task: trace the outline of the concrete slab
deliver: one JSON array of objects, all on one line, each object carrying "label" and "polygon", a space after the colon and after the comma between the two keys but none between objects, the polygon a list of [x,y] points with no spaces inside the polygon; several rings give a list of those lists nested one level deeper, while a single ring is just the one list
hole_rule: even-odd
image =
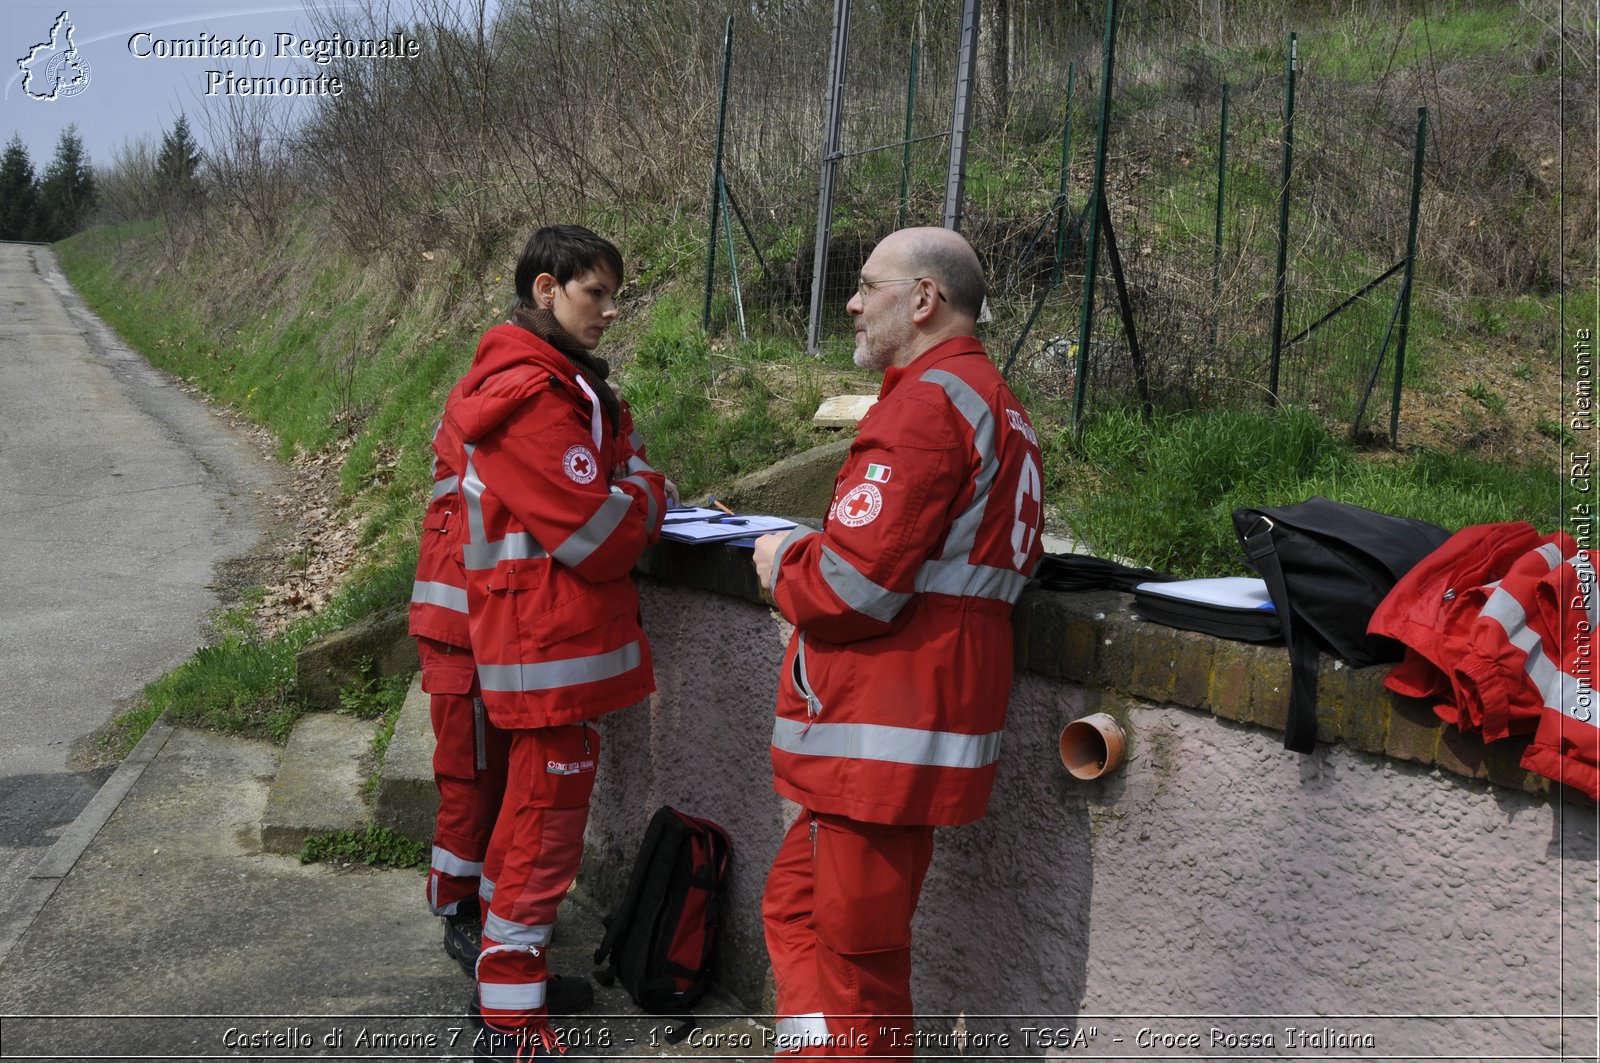
[{"label": "concrete slab", "polygon": [[263,811],[259,829],[262,850],[282,854],[298,854],[308,834],[332,833],[363,828],[372,818],[362,794],[365,779],[361,765],[369,762],[375,723],[330,713],[308,715],[299,721],[286,746]]},{"label": "concrete slab", "polygon": [[866,413],[877,401],[877,395],[841,395],[824,399],[813,416],[813,422],[822,427],[832,427],[849,428],[857,426]]},{"label": "concrete slab", "polygon": [[429,696],[421,690],[419,674],[408,692],[379,772],[373,815],[376,824],[421,844],[430,843],[439,804],[439,795],[433,779],[432,763],[435,741],[430,714]]}]

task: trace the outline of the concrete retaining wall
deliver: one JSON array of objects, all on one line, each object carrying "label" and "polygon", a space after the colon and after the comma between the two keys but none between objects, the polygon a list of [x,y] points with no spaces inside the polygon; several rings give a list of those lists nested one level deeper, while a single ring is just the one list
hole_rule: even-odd
[{"label": "concrete retaining wall", "polygon": [[[970,1032],[1010,1037],[1007,1053],[1054,1051],[1023,1026],[1070,1027],[1068,1054],[1152,1055],[1239,1049],[1238,1037],[1318,1055],[1342,1048],[1377,1058],[1586,1050],[1594,1046],[1596,818],[1592,804],[1567,800],[1515,765],[1520,748],[1463,738],[1381,688],[1382,669],[1353,670],[1325,660],[1320,717],[1325,742],[1309,757],[1281,749],[1289,676],[1284,650],[1206,638],[1139,621],[1122,595],[1030,592],[1018,608],[1017,678],[991,815],[971,827],[942,831],[917,920],[915,999],[931,1036],[942,1036],[959,1014]],[[758,912],[764,875],[794,808],[772,793],[766,748],[788,624],[757,599],[746,550],[662,544],[640,563],[644,621],[655,651],[658,694],[602,721],[603,756],[580,887],[604,908],[617,899],[648,817],[663,802],[722,821],[735,839],[735,871],[721,960],[724,986],[754,1011],[770,1010],[770,987]],[[1057,760],[1056,737],[1065,722],[1092,711],[1113,711],[1131,734],[1128,764],[1092,784],[1071,779]]]}]

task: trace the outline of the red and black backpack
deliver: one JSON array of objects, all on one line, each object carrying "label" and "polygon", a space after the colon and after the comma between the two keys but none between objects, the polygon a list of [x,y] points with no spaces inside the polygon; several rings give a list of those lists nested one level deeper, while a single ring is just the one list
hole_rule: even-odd
[{"label": "red and black backpack", "polygon": [[595,973],[602,986],[619,980],[637,1006],[656,1014],[686,1014],[708,989],[712,954],[729,870],[731,846],[727,833],[715,823],[663,805],[651,818],[620,906],[604,920],[607,929],[594,961],[605,966]]}]

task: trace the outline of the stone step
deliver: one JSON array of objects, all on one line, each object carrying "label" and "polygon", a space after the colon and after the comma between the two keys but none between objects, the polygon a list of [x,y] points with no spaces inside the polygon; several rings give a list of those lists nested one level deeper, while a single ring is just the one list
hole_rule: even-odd
[{"label": "stone step", "polygon": [[299,853],[308,835],[364,829],[371,821],[371,814],[363,795],[365,779],[363,766],[371,762],[371,741],[378,724],[335,713],[312,713],[299,720],[284,750],[262,817],[260,842],[264,851],[291,855]]},{"label": "stone step", "polygon": [[432,760],[435,744],[430,713],[430,698],[421,688],[419,675],[408,692],[379,772],[374,807],[374,823],[425,846],[431,842],[439,801],[432,770]]}]

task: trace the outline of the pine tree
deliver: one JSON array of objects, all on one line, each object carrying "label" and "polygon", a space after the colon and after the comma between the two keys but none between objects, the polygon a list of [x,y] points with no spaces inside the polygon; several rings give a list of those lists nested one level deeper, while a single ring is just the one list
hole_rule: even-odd
[{"label": "pine tree", "polygon": [[52,160],[39,183],[39,196],[36,214],[35,238],[52,241],[68,237],[84,226],[94,202],[94,181],[88,158],[75,125],[70,125],[60,134]]},{"label": "pine tree", "polygon": [[201,197],[203,190],[197,175],[203,156],[192,135],[185,115],[181,114],[173,128],[163,134],[156,167],[156,175],[160,199],[166,209],[183,209],[196,203]]},{"label": "pine tree", "polygon": [[9,240],[26,239],[31,236],[38,197],[38,184],[31,160],[19,134],[14,134],[0,158],[0,238]]}]

